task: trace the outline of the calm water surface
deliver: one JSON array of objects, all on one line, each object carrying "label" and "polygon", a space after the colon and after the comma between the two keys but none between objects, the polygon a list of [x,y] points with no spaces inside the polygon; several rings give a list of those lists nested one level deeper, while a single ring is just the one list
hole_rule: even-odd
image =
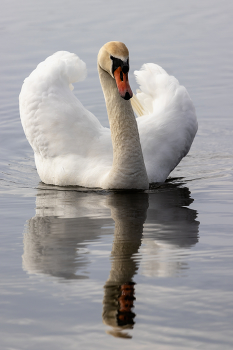
[{"label": "calm water surface", "polygon": [[[0,89],[1,93],[0,116],[0,196],[1,200],[0,257],[0,349],[23,349],[127,349],[233,349],[233,275],[232,271],[233,255],[233,192],[232,188],[233,158],[232,40],[233,32],[232,12],[233,6],[231,0],[182,1],[121,1],[116,2],[92,1],[57,1],[1,0],[0,41],[2,52],[0,59]],[[109,40],[123,40],[130,49],[131,64],[130,81],[134,92],[136,88],[132,72],[146,62],[158,63],[187,87],[196,107],[199,123],[199,130],[191,151],[171,175],[171,179],[160,187],[145,193],[120,193],[74,188],[62,188],[44,185],[40,182],[35,168],[32,151],[26,140],[19,120],[18,97],[23,80],[39,62],[58,50],[66,50],[77,53],[87,64],[89,75],[85,82],[76,85],[75,93],[86,107],[98,117],[103,125],[109,126],[96,68],[96,56],[100,47]]]}]

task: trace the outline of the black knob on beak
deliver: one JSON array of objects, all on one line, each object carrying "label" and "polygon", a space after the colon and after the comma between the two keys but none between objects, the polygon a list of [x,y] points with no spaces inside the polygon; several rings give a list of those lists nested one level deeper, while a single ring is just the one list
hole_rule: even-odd
[{"label": "black knob on beak", "polygon": [[122,70],[124,74],[128,73],[129,71],[129,65],[127,63],[123,63],[122,66]]}]

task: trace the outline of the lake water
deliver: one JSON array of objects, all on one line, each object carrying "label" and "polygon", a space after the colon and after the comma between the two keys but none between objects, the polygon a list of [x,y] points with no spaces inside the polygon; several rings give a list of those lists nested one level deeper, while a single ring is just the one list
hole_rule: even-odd
[{"label": "lake water", "polygon": [[[233,100],[232,96],[233,78],[233,37],[233,4],[231,0],[123,1],[56,1],[2,0],[0,18],[0,75],[1,102],[0,107],[0,196],[1,200],[0,257],[0,349],[47,349],[159,349],[165,350],[184,349],[233,349],[233,189],[232,185],[233,163]],[[155,62],[177,77],[181,84],[186,86],[195,105],[199,123],[199,131],[189,154],[172,173],[169,182],[148,193],[120,193],[48,186],[41,184],[34,165],[33,153],[25,138],[19,118],[18,97],[23,80],[46,57],[60,49],[77,53],[87,64],[89,74],[86,81],[75,86],[75,93],[86,107],[96,115],[104,126],[109,125],[96,67],[96,57],[99,49],[106,41],[119,40],[125,42],[130,51],[131,68],[130,75],[131,88],[136,89],[132,72],[146,62]]]}]

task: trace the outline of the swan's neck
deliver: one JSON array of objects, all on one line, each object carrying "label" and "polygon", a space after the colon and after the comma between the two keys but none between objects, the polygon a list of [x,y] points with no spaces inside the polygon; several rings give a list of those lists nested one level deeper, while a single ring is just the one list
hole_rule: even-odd
[{"label": "swan's neck", "polygon": [[122,98],[119,93],[114,79],[98,65],[100,80],[104,94],[110,126],[113,149],[113,163],[112,168],[108,176],[107,183],[107,188],[136,189],[148,189],[149,185],[141,147],[136,120],[129,100],[127,101]]}]

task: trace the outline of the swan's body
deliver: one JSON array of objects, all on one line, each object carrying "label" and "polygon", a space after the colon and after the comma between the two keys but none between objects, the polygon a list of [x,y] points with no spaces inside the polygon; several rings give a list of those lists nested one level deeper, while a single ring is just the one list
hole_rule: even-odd
[{"label": "swan's body", "polygon": [[[48,58],[38,66],[24,82],[20,96],[20,112],[22,124],[27,138],[34,151],[37,170],[42,181],[49,184],[62,185],[77,185],[87,187],[116,188],[130,188],[147,189],[150,182],[163,182],[184,156],[188,153],[197,130],[197,124],[194,106],[185,88],[181,86],[175,78],[170,76],[160,67],[154,64],[148,64],[143,66],[141,71],[135,73],[141,90],[134,99],[132,103],[136,111],[140,116],[135,120],[130,101],[124,99],[121,91],[115,80],[116,76],[112,69],[112,59],[116,57],[116,61],[127,62],[127,48],[118,42],[111,42],[102,47],[98,56],[98,68],[102,87],[104,92],[110,125],[110,129],[103,127],[95,116],[86,109],[75,96],[72,91],[72,83],[85,79],[86,73],[86,65],[76,55],[66,52],[58,52]],[[130,98],[130,88],[126,87],[125,99]]]}]

